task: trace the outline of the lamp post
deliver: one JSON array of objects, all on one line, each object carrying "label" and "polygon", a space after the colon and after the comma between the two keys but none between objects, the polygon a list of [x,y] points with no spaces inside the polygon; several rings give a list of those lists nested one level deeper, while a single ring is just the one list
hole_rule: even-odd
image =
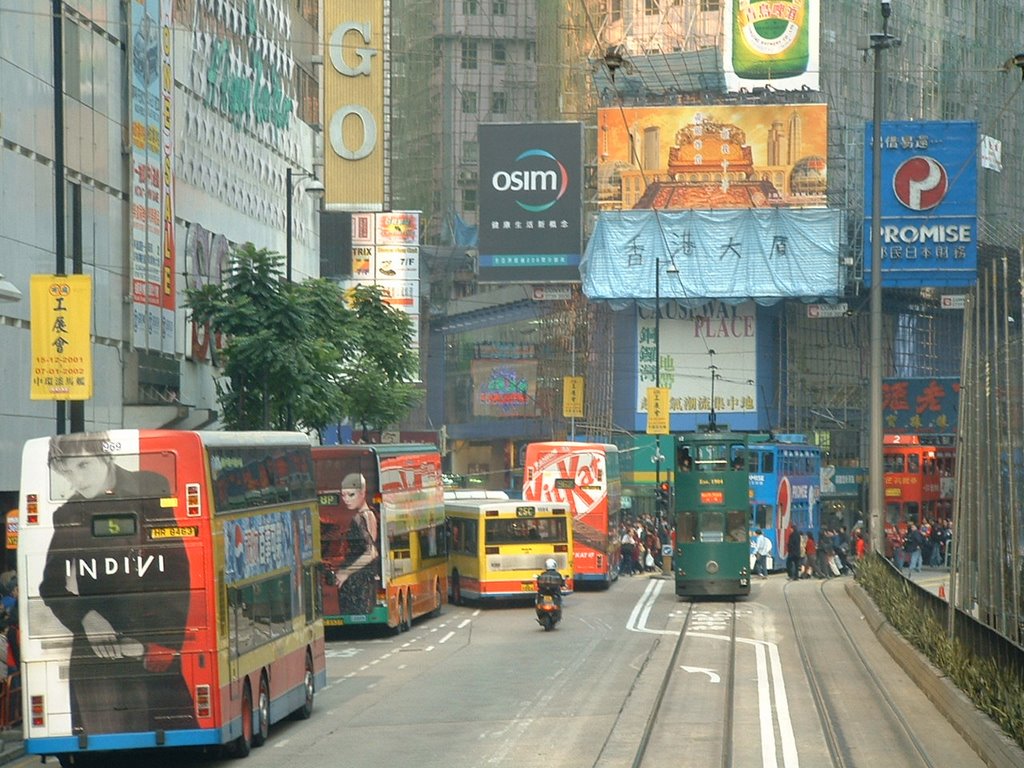
[{"label": "lamp post", "polygon": [[[655,387],[661,389],[660,372],[660,278],[660,258],[656,256],[655,261],[655,352],[656,356],[655,363]],[[654,458],[656,474],[656,489],[660,489],[661,475],[661,463],[664,457],[661,452],[660,433],[655,436],[656,441]],[[666,274],[678,274],[678,270],[672,261],[666,269]]]},{"label": "lamp post", "polygon": [[286,280],[292,283],[293,247],[293,200],[296,183],[304,179],[312,180],[306,186],[306,192],[318,199],[323,196],[325,189],[323,185],[316,177],[314,173],[296,171],[289,167],[286,171]]},{"label": "lamp post", "polygon": [[880,5],[883,23],[882,32],[870,34],[871,48],[874,53],[872,168],[871,262],[870,311],[870,424],[868,522],[869,539],[873,552],[884,552],[884,536],[883,521],[884,499],[882,412],[882,288],[881,265],[881,132],[884,79],[882,54],[884,50],[899,45],[900,40],[888,34],[888,20],[891,14],[891,0],[882,0]]}]

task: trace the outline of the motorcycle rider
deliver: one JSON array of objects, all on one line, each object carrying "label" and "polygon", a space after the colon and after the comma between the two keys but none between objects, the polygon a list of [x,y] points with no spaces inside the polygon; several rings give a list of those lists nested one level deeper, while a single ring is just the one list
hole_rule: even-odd
[{"label": "motorcycle rider", "polygon": [[557,562],[552,558],[548,558],[545,562],[545,571],[538,575],[537,580],[537,585],[538,599],[545,595],[550,595],[554,598],[556,603],[560,604],[562,591],[565,584],[565,580],[557,569]]}]

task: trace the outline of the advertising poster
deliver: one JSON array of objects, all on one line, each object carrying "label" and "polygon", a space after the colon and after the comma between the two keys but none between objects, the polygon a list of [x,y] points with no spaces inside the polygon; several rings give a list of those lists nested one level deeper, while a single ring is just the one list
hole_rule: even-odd
[{"label": "advertising poster", "polygon": [[[660,386],[668,390],[668,413],[708,414],[711,410],[713,390],[714,410],[718,413],[756,413],[756,305],[751,301],[736,305],[712,301],[697,308],[682,308],[675,304],[663,306],[660,322]],[[656,343],[654,309],[638,308],[637,415],[648,419],[652,404],[647,402],[648,389],[656,385]]]},{"label": "advertising poster", "polygon": [[828,112],[826,104],[729,105],[607,108],[598,110],[598,192],[600,210],[650,209],[667,210],[696,209],[708,210],[795,207],[825,207],[827,200]]},{"label": "advertising poster", "polygon": [[471,361],[471,376],[473,388],[472,414],[476,417],[504,418],[532,417],[536,416],[536,386],[537,360],[479,359]]},{"label": "advertising poster", "polygon": [[[881,128],[880,166],[881,208],[880,235],[881,272],[883,287],[972,286],[977,280],[977,259],[978,125],[968,121],[885,121]],[[872,263],[871,218],[874,182],[873,125],[868,122],[865,126],[865,176],[864,275],[866,284],[870,285]]]},{"label": "advertising poster", "polygon": [[820,0],[724,0],[724,25],[723,64],[727,89],[731,92],[769,86],[779,90],[819,90],[820,52],[819,26]]},{"label": "advertising poster", "polygon": [[480,170],[479,279],[480,283],[513,281],[544,282],[579,281],[579,264],[582,251],[582,123],[483,124],[479,125]]}]

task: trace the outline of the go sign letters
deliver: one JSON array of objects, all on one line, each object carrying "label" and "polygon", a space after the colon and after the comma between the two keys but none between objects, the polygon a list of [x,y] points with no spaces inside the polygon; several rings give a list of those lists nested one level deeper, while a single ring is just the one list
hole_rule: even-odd
[{"label": "go sign letters", "polygon": [[387,120],[384,103],[384,91],[388,52],[384,34],[383,3],[360,0],[335,0],[325,6],[324,27],[326,55],[329,64],[324,71],[324,110],[329,151],[325,152],[325,206],[330,211],[382,211],[384,203],[384,180],[386,173],[383,148],[386,140]]},{"label": "go sign letters", "polygon": [[[358,160],[369,156],[377,144],[377,122],[373,114],[364,106],[357,104],[346,104],[336,110],[331,117],[329,133],[332,149],[341,157],[348,160]],[[330,58],[335,70],[345,77],[371,76],[373,59],[376,52],[367,46],[371,43],[370,23],[346,22],[335,28],[330,41]],[[350,115],[359,123],[363,141],[354,150],[347,146],[343,132],[344,122]],[[363,45],[356,44],[353,52],[358,62],[353,66],[347,62],[344,53],[350,33],[354,34]]]}]

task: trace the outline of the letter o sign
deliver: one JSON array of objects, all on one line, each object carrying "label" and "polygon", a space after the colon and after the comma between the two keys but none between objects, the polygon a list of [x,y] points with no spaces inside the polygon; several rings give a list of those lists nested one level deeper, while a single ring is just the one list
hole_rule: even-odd
[{"label": "letter o sign", "polygon": [[[368,157],[373,151],[377,142],[377,126],[374,116],[364,107],[356,105],[347,105],[339,109],[332,115],[329,126],[329,139],[333,150],[340,157],[346,160],[359,160]],[[363,140],[361,145],[355,150],[349,149],[345,142],[343,131],[345,119],[351,116],[361,123]]]}]

